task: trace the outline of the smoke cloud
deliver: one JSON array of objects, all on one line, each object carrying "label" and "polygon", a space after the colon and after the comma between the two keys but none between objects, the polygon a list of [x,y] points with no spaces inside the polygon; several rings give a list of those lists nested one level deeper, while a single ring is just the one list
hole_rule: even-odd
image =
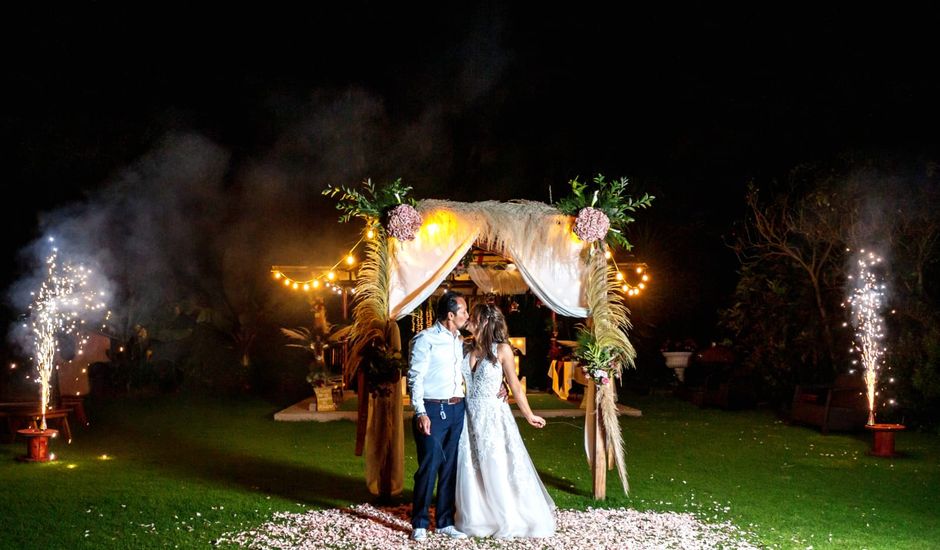
[{"label": "smoke cloud", "polygon": [[[98,283],[107,293],[115,330],[126,336],[135,324],[148,325],[172,314],[175,308],[210,308],[235,317],[249,304],[274,303],[284,291],[270,292],[269,270],[272,265],[330,266],[358,240],[357,224],[338,225],[334,201],[320,194],[329,185],[356,185],[367,177],[379,183],[401,177],[416,188],[416,197],[447,196],[445,184],[453,173],[455,154],[453,124],[496,85],[508,58],[499,48],[499,25],[473,25],[464,45],[456,52],[462,59],[442,61],[458,76],[459,88],[422,102],[413,115],[389,114],[389,99],[363,87],[313,90],[304,95],[270,93],[265,103],[275,138],[259,150],[237,151],[197,131],[175,131],[163,136],[148,152],[79,201],[40,215],[41,238],[23,250],[19,261],[29,274],[8,289],[7,300],[23,313],[42,276],[41,266],[49,236],[55,236],[62,259],[88,266],[102,275]],[[431,81],[439,65],[429,68],[423,77]]]}]

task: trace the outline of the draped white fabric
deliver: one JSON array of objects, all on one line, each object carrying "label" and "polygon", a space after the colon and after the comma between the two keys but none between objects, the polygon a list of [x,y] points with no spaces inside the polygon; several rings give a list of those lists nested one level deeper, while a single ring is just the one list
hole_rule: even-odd
[{"label": "draped white fabric", "polygon": [[422,215],[423,224],[413,241],[401,241],[390,237],[389,312],[390,318],[399,319],[408,314],[427,299],[440,285],[470,248],[481,230],[473,220],[444,209],[427,210],[421,207],[423,203],[419,203],[419,211]]},{"label": "draped white fabric", "polygon": [[474,264],[470,264],[467,268],[469,277],[479,288],[485,292],[502,295],[512,295],[523,294],[528,290],[528,286],[523,279],[519,271],[515,269],[513,263],[513,269],[496,269]]},{"label": "draped white fabric", "polygon": [[588,245],[577,238],[571,230],[572,219],[547,204],[525,201],[505,203],[493,201],[462,203],[427,199],[417,205],[424,221],[415,239],[406,243],[390,238],[389,311],[391,318],[398,319],[408,314],[434,292],[474,243],[503,255],[515,264],[522,278],[535,295],[552,310],[562,315],[583,318],[588,316],[583,286],[587,267],[581,256],[587,251]]}]

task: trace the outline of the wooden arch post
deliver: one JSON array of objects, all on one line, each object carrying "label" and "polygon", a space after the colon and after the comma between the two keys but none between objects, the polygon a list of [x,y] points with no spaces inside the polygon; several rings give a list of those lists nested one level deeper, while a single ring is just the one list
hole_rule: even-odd
[{"label": "wooden arch post", "polygon": [[593,495],[595,500],[606,500],[606,475],[607,467],[606,436],[601,417],[596,406],[596,383],[590,379],[585,391],[586,407],[585,425],[587,442],[588,461],[592,472],[593,488]]}]

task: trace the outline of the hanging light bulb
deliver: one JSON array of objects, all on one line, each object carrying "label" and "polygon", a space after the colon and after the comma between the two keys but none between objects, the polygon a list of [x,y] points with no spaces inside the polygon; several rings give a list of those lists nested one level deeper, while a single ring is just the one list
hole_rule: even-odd
[{"label": "hanging light bulb", "polygon": [[279,280],[284,275],[279,271],[275,271],[273,275],[276,280]]},{"label": "hanging light bulb", "polygon": [[375,236],[375,231],[370,227],[367,232],[366,237],[369,239],[373,239]]},{"label": "hanging light bulb", "polygon": [[353,255],[352,254],[348,254],[350,255],[347,255],[346,260],[345,260],[348,265],[352,265],[355,263],[355,259]]},{"label": "hanging light bulb", "polygon": [[333,271],[331,271],[327,273],[327,278],[331,281],[335,279],[335,274]]}]

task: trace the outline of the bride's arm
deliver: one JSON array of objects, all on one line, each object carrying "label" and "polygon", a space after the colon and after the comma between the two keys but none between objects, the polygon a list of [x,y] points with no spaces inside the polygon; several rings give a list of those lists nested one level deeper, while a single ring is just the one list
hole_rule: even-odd
[{"label": "bride's arm", "polygon": [[546,423],[544,419],[538,416],[534,415],[529,405],[523,388],[516,374],[515,369],[514,357],[511,348],[508,344],[502,343],[497,347],[497,356],[500,363],[506,380],[519,407],[529,424],[538,428],[544,427]]}]

